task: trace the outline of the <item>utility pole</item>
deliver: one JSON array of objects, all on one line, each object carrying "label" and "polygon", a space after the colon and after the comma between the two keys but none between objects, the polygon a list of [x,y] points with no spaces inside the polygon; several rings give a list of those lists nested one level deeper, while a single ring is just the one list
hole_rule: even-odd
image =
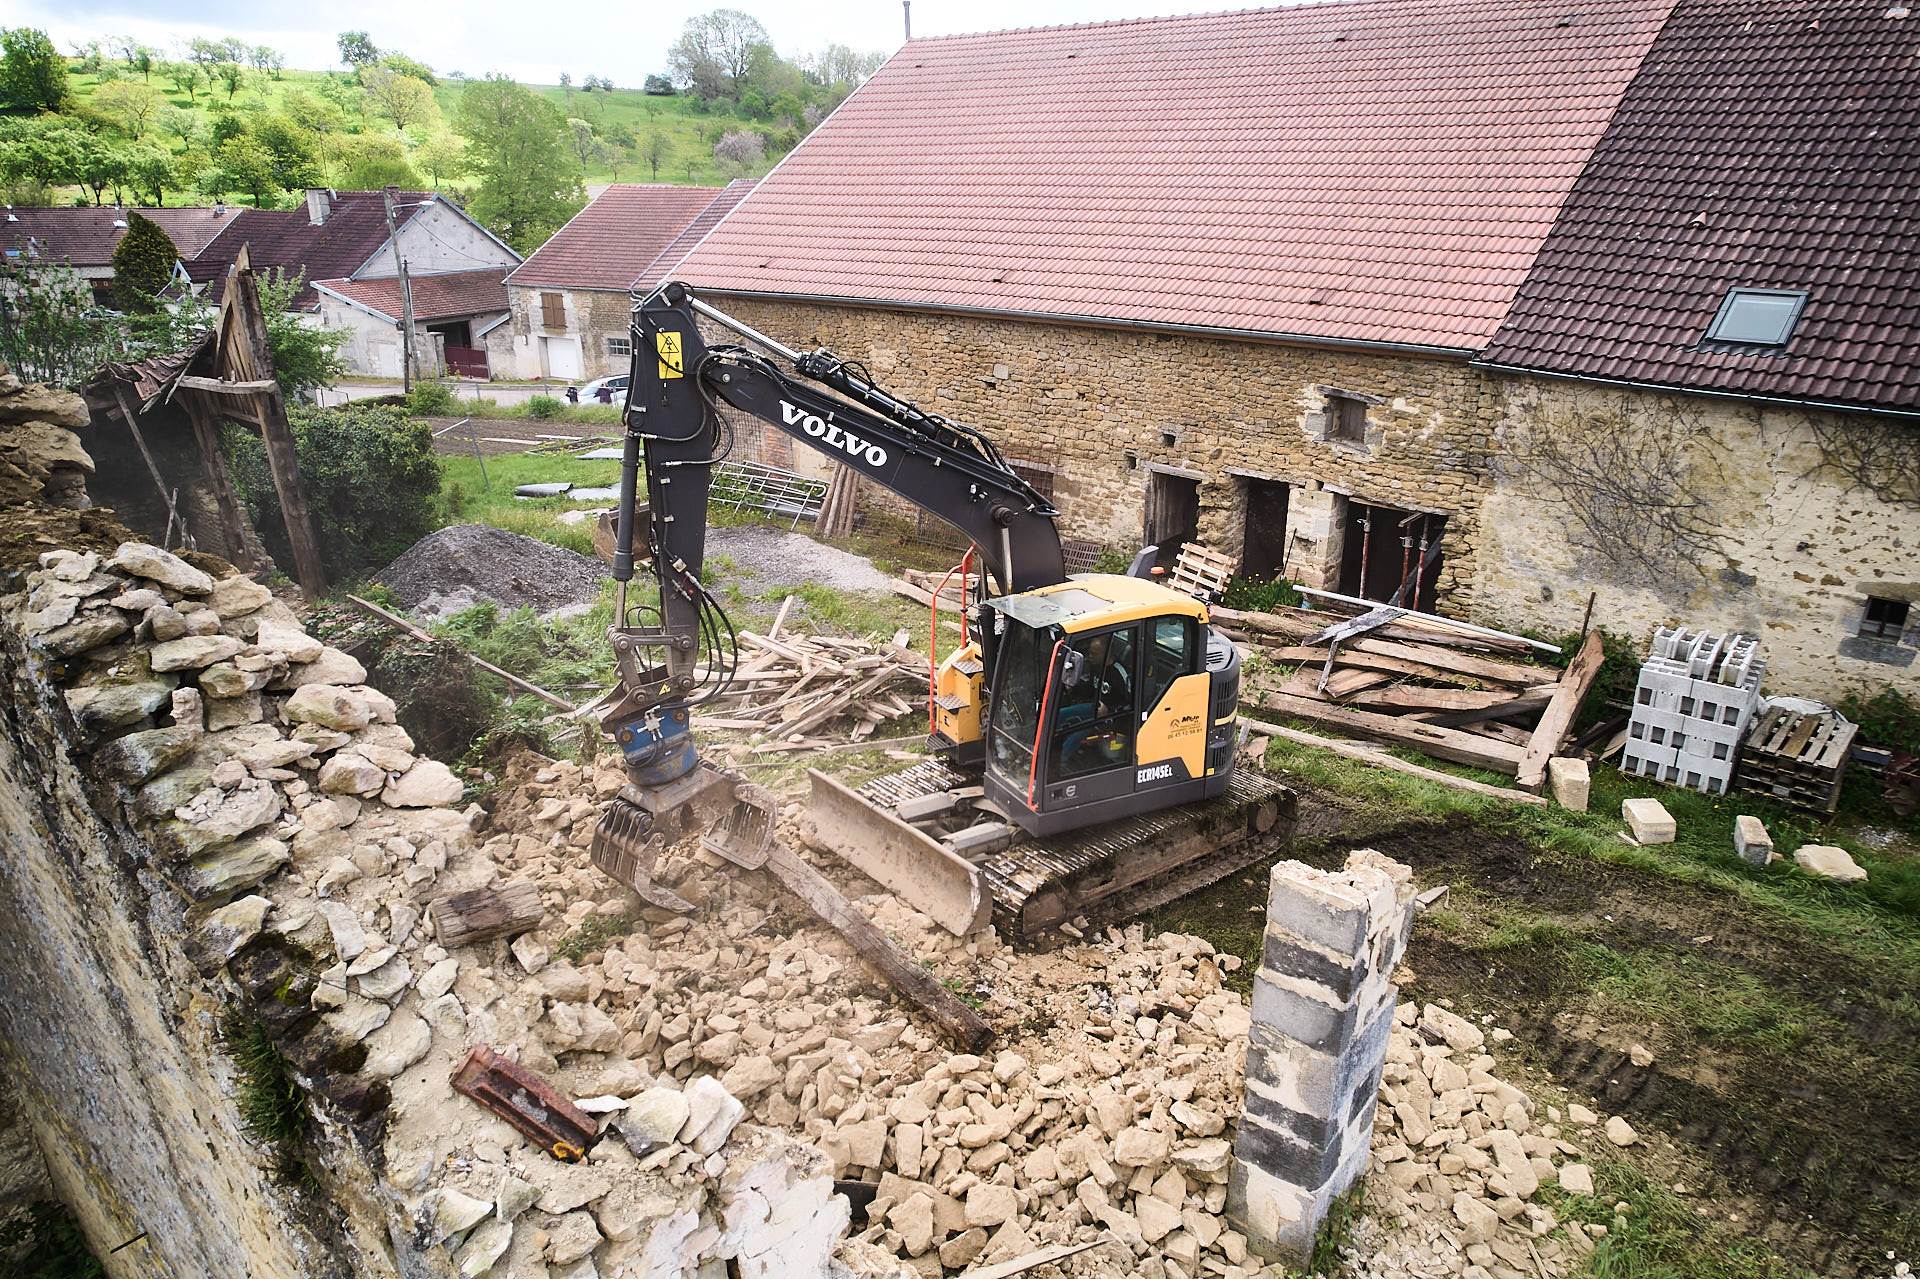
[{"label": "utility pole", "polygon": [[911,42],[911,0],[902,0],[905,37],[907,41]]},{"label": "utility pole", "polygon": [[415,339],[413,306],[407,265],[399,250],[395,217],[395,204],[396,186],[388,185],[383,190],[386,225],[389,233],[389,244],[395,256],[402,303],[403,375],[403,393],[410,393],[416,370],[414,350]]}]

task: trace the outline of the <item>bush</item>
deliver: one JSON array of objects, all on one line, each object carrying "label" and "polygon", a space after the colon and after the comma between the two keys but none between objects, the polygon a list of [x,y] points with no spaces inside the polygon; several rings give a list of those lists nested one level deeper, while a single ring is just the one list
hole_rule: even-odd
[{"label": "bush", "polygon": [[527,416],[537,419],[549,419],[558,415],[562,408],[561,401],[555,397],[546,395],[533,395],[527,402]]},{"label": "bush", "polygon": [[441,382],[421,382],[416,384],[407,398],[407,407],[414,414],[426,416],[450,416],[458,411],[458,402],[451,388]]},{"label": "bush", "polygon": [[1301,603],[1301,596],[1292,582],[1280,577],[1264,578],[1237,576],[1228,581],[1222,595],[1222,603],[1227,607],[1246,611],[1269,612],[1279,607],[1295,607]]},{"label": "bush", "polygon": [[[437,526],[435,516],[441,476],[428,425],[403,411],[387,408],[319,409],[294,406],[289,409],[299,466],[325,570],[334,581],[350,581],[389,562]],[[262,441],[250,431],[230,426],[223,439],[235,482],[267,547],[282,567],[291,570],[292,558]]]},{"label": "bush", "polygon": [[1839,703],[1840,712],[1859,726],[1863,742],[1920,757],[1920,705],[1889,685],[1869,697],[1862,693],[1850,694]]},{"label": "bush", "polygon": [[11,1279],[98,1279],[107,1273],[92,1253],[71,1211],[57,1201],[45,1200],[34,1203],[0,1223],[0,1258],[12,1258],[11,1267],[3,1271]]}]

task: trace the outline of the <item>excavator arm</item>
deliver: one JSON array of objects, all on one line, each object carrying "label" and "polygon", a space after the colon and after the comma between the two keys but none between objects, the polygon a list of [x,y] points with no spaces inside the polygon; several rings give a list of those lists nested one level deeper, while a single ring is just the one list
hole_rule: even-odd
[{"label": "excavator arm", "polygon": [[[639,788],[663,788],[693,772],[698,762],[689,731],[691,708],[723,690],[734,663],[731,628],[719,603],[701,582],[711,470],[731,448],[731,428],[722,407],[752,416],[953,525],[974,543],[1003,594],[1028,590],[1066,580],[1055,507],[1014,471],[984,434],[891,396],[857,366],[824,350],[793,351],[697,298],[686,285],[667,284],[633,309],[633,353],[613,575],[619,586],[618,616],[610,634],[622,680],[621,696],[604,717]],[[639,620],[629,612],[627,593],[643,556],[660,584],[657,615]],[[698,325],[702,317],[751,344],[708,345]],[[642,465],[648,501],[637,502]]]}]

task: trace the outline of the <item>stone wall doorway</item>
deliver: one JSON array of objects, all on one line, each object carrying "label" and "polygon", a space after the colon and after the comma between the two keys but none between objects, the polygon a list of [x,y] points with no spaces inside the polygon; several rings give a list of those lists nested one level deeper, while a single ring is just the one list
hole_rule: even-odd
[{"label": "stone wall doorway", "polygon": [[1340,593],[1431,611],[1441,565],[1440,544],[1446,520],[1444,515],[1369,504],[1350,499],[1345,504],[1339,589]]},{"label": "stone wall doorway", "polygon": [[1244,525],[1240,574],[1253,580],[1271,580],[1285,575],[1288,545],[1288,521],[1290,486],[1280,482],[1247,478],[1241,481],[1244,486]]},{"label": "stone wall doorway", "polygon": [[1150,473],[1146,494],[1144,521],[1144,544],[1159,547],[1156,563],[1163,567],[1172,566],[1182,545],[1197,538],[1199,518],[1199,478],[1157,469]]}]

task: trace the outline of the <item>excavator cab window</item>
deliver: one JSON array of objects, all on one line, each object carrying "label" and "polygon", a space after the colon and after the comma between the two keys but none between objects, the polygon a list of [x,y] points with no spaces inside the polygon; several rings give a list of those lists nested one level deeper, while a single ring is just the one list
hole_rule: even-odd
[{"label": "excavator cab window", "polygon": [[[1138,685],[1138,626],[1128,626],[1074,638],[1066,647],[1077,659],[1068,659],[1056,695],[1048,781],[1059,781],[1134,764],[1135,696]],[[1078,681],[1065,678],[1068,673],[1078,674]]]},{"label": "excavator cab window", "polygon": [[1057,635],[1051,627],[1046,633],[1006,617],[993,647],[991,730],[991,758],[995,767],[1011,781],[1024,782],[1029,774],[1052,654]]}]

